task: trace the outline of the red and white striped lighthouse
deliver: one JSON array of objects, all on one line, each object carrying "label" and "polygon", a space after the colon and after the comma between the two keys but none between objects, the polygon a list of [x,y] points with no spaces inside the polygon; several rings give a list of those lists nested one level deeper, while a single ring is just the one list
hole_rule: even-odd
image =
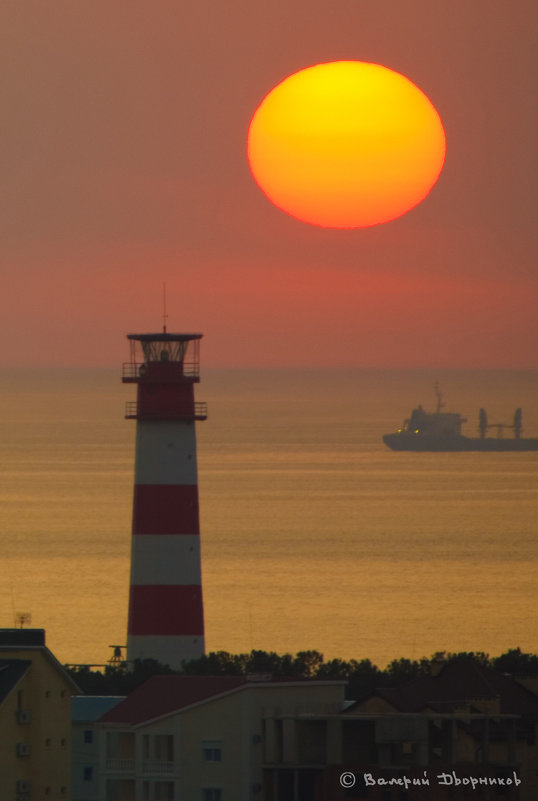
[{"label": "red and white striped lighthouse", "polygon": [[127,660],[152,658],[177,669],[183,661],[200,657],[204,652],[204,633],[200,549],[195,421],[207,419],[206,403],[194,402],[194,384],[199,381],[199,342],[202,334],[170,334],[165,329],[161,334],[128,334],[131,345],[131,361],[124,365],[122,382],[138,384],[137,401],[127,403],[126,418],[137,420],[132,536],[131,569],[127,648]]}]

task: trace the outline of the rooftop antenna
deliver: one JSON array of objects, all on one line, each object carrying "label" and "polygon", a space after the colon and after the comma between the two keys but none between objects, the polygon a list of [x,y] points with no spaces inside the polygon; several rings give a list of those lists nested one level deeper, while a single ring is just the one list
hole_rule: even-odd
[{"label": "rooftop antenna", "polygon": [[166,309],[166,284],[167,283],[163,282],[163,333],[166,333],[167,329],[166,326],[166,322],[168,315]]},{"label": "rooftop antenna", "polygon": [[16,612],[14,616],[14,620],[15,624],[19,626],[20,630],[25,626],[23,625],[31,623],[32,618],[32,614],[29,612]]}]

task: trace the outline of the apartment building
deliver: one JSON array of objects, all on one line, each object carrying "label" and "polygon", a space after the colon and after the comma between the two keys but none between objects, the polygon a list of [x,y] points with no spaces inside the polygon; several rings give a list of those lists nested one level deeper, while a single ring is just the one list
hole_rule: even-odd
[{"label": "apartment building", "polygon": [[2,797],[9,801],[32,801],[39,798],[48,801],[68,801],[70,796],[71,724],[71,695],[80,691],[45,644],[45,631],[40,629],[0,629],[0,751],[2,763],[1,779]]}]

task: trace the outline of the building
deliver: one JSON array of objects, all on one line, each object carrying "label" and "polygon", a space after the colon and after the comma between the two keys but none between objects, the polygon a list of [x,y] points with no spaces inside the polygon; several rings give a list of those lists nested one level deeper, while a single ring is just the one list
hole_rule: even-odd
[{"label": "building", "polygon": [[71,726],[71,695],[80,691],[45,644],[45,632],[40,629],[1,629],[0,634],[0,751],[2,761],[1,778],[1,798],[7,801],[29,801],[35,799],[70,799]]},{"label": "building", "polygon": [[72,736],[71,759],[71,792],[70,801],[100,801],[99,790],[99,751],[96,727],[96,721],[111,708],[123,700],[124,696],[72,696]]},{"label": "building", "polygon": [[[101,801],[244,801],[269,798],[264,790],[265,774],[264,766],[269,754],[276,754],[282,742],[287,744],[292,728],[282,720],[302,714],[333,715],[340,711],[344,702],[345,681],[271,681],[269,677],[172,676],[154,676],[101,718]],[[313,771],[309,765],[302,769],[304,786],[313,786]],[[314,766],[314,773],[319,773],[322,766]]]},{"label": "building", "polygon": [[343,681],[276,680],[266,677],[155,676],[103,716],[97,725],[100,730],[101,801],[337,801],[358,797],[374,801],[469,801],[497,801],[536,801],[538,698],[509,676],[482,669],[470,660],[443,665],[436,675],[425,676],[396,688],[381,688],[358,702],[345,701]]},{"label": "building", "polygon": [[127,659],[131,662],[137,659],[151,659],[178,669],[183,662],[198,658],[204,653],[204,627],[202,594],[195,421],[207,419],[206,404],[194,401],[194,384],[199,381],[199,334],[171,334],[164,331],[157,334],[130,334],[131,359],[123,368],[123,382],[137,384],[137,401],[127,403],[126,418],[137,420],[130,587],[127,644]]},{"label": "building", "polygon": [[[348,716],[376,716],[376,743],[375,764],[390,768],[427,767],[431,770],[455,769],[489,772],[493,777],[511,777],[515,770],[522,784],[516,788],[511,784],[491,791],[491,797],[502,795],[528,801],[538,798],[538,696],[511,676],[480,666],[472,659],[462,659],[445,663],[441,661],[433,664],[431,673],[396,688],[380,688],[366,698],[352,705],[347,711]],[[406,720],[414,720],[415,731],[411,726],[406,736]],[[479,797],[476,790],[472,797]]]}]

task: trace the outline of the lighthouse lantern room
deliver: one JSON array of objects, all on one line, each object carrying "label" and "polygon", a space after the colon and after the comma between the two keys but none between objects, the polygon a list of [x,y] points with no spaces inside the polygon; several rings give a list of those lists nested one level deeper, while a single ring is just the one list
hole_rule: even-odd
[{"label": "lighthouse lantern room", "polygon": [[199,381],[199,344],[202,334],[175,334],[164,332],[155,334],[130,334],[131,360],[123,366],[123,382],[137,384],[137,400],[127,402],[126,418],[137,420],[136,441],[129,610],[128,619],[127,660],[153,659],[178,669],[184,661],[197,658],[204,653],[204,632],[201,572],[195,422],[207,418],[206,404],[194,401],[194,384]]}]

